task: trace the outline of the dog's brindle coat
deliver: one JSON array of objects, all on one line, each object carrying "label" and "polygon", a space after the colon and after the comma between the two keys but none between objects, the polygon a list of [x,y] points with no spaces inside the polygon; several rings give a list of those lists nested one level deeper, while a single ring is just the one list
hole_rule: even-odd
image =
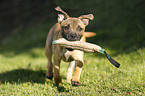
[{"label": "dog's brindle coat", "polygon": [[[78,86],[76,85],[80,85],[80,80],[79,82],[81,72],[83,67],[84,62],[83,60],[84,52],[78,50],[68,49],[64,48],[66,47],[62,47],[58,45],[52,45],[52,41],[60,38],[64,38],[70,41],[77,41],[79,40],[84,42],[86,41],[86,37],[90,37],[96,34],[93,33],[85,32],[85,28],[88,24],[90,18],[91,20],[94,18],[92,14],[87,15],[83,15],[77,18],[71,17],[68,16],[60,7],[56,7],[55,10],[59,11],[63,14],[58,14],[58,23],[55,24],[51,29],[48,35],[46,42],[45,50],[45,54],[48,60],[48,66],[46,76],[48,79],[52,79],[54,77],[55,84],[57,84],[58,85],[61,81],[61,77],[59,73],[60,68],[60,64],[61,60],[68,62],[70,62],[69,67],[68,65],[67,76],[67,82],[71,82],[72,84],[73,85]],[[72,76],[73,69],[75,64],[77,64],[76,65],[73,77]],[[54,54],[53,60],[53,64],[52,61],[52,54]],[[72,83],[71,81],[72,78]]]}]

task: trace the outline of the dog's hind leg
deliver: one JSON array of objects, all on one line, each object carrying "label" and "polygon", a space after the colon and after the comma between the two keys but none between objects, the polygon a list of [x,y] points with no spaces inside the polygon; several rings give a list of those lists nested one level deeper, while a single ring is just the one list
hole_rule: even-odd
[{"label": "dog's hind leg", "polygon": [[75,65],[75,61],[71,61],[73,62],[70,62],[68,67],[67,70],[67,82],[70,83],[71,83],[72,75],[73,70]]},{"label": "dog's hind leg", "polygon": [[52,56],[52,50],[51,45],[46,45],[45,50],[45,54],[46,56],[48,61],[47,66],[47,71],[46,76],[48,79],[52,79],[53,77],[53,69]]},{"label": "dog's hind leg", "polygon": [[53,61],[54,65],[53,64],[54,71],[54,75],[53,73],[55,84],[58,85],[60,84],[62,80],[59,72],[60,72],[60,64],[61,60],[60,59],[55,57],[55,54],[54,57],[54,61],[53,59],[54,63]]}]

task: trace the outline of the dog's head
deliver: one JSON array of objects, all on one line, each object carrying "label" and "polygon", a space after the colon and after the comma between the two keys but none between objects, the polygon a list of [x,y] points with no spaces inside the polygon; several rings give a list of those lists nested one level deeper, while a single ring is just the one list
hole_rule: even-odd
[{"label": "dog's head", "polygon": [[58,14],[58,22],[59,22],[61,27],[62,33],[63,38],[64,38],[70,41],[79,41],[83,35],[85,30],[85,28],[89,23],[89,19],[92,20],[93,20],[94,16],[92,14],[84,15],[81,16],[77,18],[73,17],[69,17],[67,13],[65,12],[58,6],[59,7],[57,7],[54,9],[58,11],[62,13],[60,14]]}]

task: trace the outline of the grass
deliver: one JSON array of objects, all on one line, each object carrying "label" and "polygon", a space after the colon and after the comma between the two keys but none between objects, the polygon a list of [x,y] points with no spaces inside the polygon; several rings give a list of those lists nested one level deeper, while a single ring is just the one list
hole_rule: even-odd
[{"label": "grass", "polygon": [[[111,3],[105,3],[108,5],[104,5],[103,1],[98,1],[98,7],[91,6],[91,8],[94,8],[96,13],[94,13],[97,19],[96,19],[87,27],[87,31],[93,31],[97,33],[97,36],[93,38],[88,38],[88,42],[98,44],[107,51],[107,53],[121,64],[120,68],[116,68],[107,60],[105,56],[101,54],[85,53],[85,62],[81,76],[80,80],[83,86],[75,87],[70,84],[66,83],[66,75],[68,63],[62,62],[61,65],[61,75],[63,81],[60,86],[55,86],[53,81],[46,79],[45,76],[47,68],[46,59],[44,53],[45,40],[47,35],[50,28],[56,22],[51,22],[50,24],[46,23],[41,24],[40,22],[34,25],[30,25],[25,28],[21,27],[16,28],[12,33],[1,41],[0,52],[0,95],[12,95],[16,96],[31,95],[65,95],[92,95],[90,96],[99,95],[109,95],[113,96],[120,95],[122,96],[127,95],[145,95],[145,58],[145,42],[144,44],[145,37],[144,26],[140,19],[143,15],[139,14],[145,10],[137,11],[139,9],[144,9],[140,6],[136,9],[134,9],[134,6],[138,6],[136,2],[140,2],[135,0],[132,4],[128,1],[125,3],[120,1],[119,4],[124,5],[122,11],[119,6],[115,5],[117,1],[115,2],[105,1]],[[138,13],[135,19],[134,17],[133,19],[132,12]],[[74,9],[78,9],[77,3]],[[140,18],[137,17],[138,15]]]}]

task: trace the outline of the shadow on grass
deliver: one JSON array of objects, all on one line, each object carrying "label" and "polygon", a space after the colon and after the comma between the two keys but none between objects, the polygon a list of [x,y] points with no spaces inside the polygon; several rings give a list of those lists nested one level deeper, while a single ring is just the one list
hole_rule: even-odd
[{"label": "shadow on grass", "polygon": [[[0,83],[3,84],[4,84],[8,82],[12,84],[15,83],[26,83],[24,82],[39,83],[44,84],[46,82],[45,79],[45,73],[41,70],[36,71],[29,69],[18,69],[10,71],[9,71],[2,73],[0,73]],[[61,85],[57,86],[53,84],[53,85],[57,87],[58,92],[69,92],[69,90],[65,88],[65,87]],[[67,79],[63,76],[62,77],[63,79]]]},{"label": "shadow on grass", "polygon": [[18,69],[10,71],[9,71],[2,73],[0,73],[0,82],[3,83],[7,82],[12,83],[19,83],[30,82],[39,83],[43,83],[41,84],[45,83],[45,74],[42,70],[34,71],[30,69]]}]

